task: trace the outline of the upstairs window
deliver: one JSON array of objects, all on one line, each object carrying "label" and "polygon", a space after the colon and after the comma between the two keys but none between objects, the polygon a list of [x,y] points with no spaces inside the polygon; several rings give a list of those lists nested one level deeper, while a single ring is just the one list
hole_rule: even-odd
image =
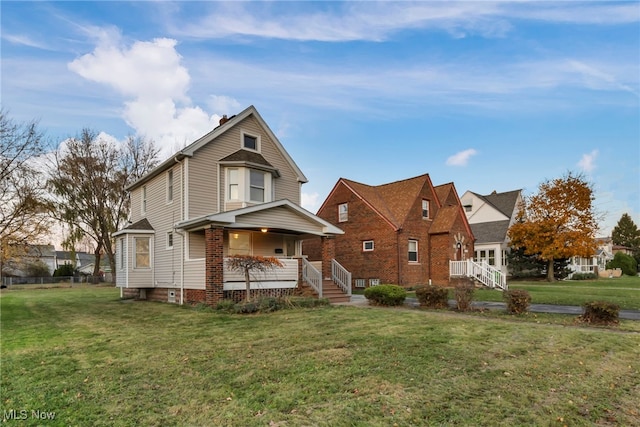
[{"label": "upstairs window", "polygon": [[147,187],[143,185],[142,190],[141,210],[141,211],[143,215],[145,215],[147,210]]},{"label": "upstairs window", "polygon": [[258,138],[247,134],[243,134],[243,147],[251,150],[258,151]]},{"label": "upstairs window", "polygon": [[167,174],[167,203],[171,203],[173,200],[173,191],[174,179],[173,170],[169,170]]},{"label": "upstairs window", "polygon": [[423,219],[428,219],[429,217],[429,201],[427,200],[422,200],[422,215]]},{"label": "upstairs window", "polygon": [[348,221],[348,206],[347,202],[342,204],[338,205],[338,221],[340,222],[344,222]]},{"label": "upstairs window", "polygon": [[265,202],[265,173],[253,170],[250,170],[250,201],[259,202]]},{"label": "upstairs window", "polygon": [[363,251],[367,252],[368,251],[373,251],[374,249],[374,241],[372,240],[366,240],[368,241],[363,241]]},{"label": "upstairs window", "polygon": [[247,168],[227,168],[225,173],[226,179],[226,191],[225,200],[229,202],[242,202],[261,203],[270,202],[273,198],[273,188],[272,175],[268,172]]},{"label": "upstairs window", "polygon": [[173,249],[174,243],[174,239],[173,232],[168,232],[167,235],[167,249]]},{"label": "upstairs window", "polygon": [[411,262],[417,263],[418,261],[418,241],[416,240],[409,240],[408,245],[408,261]]},{"label": "upstairs window", "polygon": [[239,200],[239,169],[228,169],[228,200]]}]

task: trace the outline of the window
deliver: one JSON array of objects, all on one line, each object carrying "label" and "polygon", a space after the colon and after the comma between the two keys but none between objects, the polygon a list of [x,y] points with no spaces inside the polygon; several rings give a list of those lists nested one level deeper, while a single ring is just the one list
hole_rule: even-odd
[{"label": "window", "polygon": [[464,205],[465,212],[471,212],[472,210],[472,205]]},{"label": "window", "polygon": [[374,249],[374,242],[373,240],[369,240],[367,241],[363,241],[363,251],[373,251]]},{"label": "window", "polygon": [[408,261],[411,262],[418,262],[418,241],[416,240],[409,240],[408,245]]},{"label": "window", "polygon": [[173,200],[173,170],[169,170],[167,174],[167,203],[171,203]]},{"label": "window", "polygon": [[489,265],[495,266],[495,250],[489,250],[488,253],[488,261]]},{"label": "window", "polygon": [[228,169],[228,200],[239,200],[239,173],[238,169]]},{"label": "window", "polygon": [[231,232],[229,235],[229,255],[251,255],[251,236],[249,233],[235,232]]},{"label": "window", "polygon": [[146,237],[147,238],[135,238],[135,268],[150,268],[150,238]]},{"label": "window", "polygon": [[508,257],[508,251],[504,250],[502,250],[501,255],[502,255],[501,264],[503,266],[507,266],[508,264],[508,260],[507,255]]},{"label": "window", "polygon": [[338,221],[341,222],[346,222],[348,219],[348,206],[347,202],[342,204],[338,205]]},{"label": "window", "polygon": [[250,201],[263,202],[265,201],[265,173],[253,170],[250,170]]},{"label": "window", "polygon": [[258,151],[258,138],[254,136],[253,136],[245,134],[243,136],[243,147],[252,150]]},{"label": "window", "polygon": [[118,256],[119,266],[120,270],[123,270],[125,266],[125,259],[124,246],[125,242],[124,238],[120,238],[119,240],[118,238]]},{"label": "window", "polygon": [[429,217],[429,201],[427,200],[422,200],[422,216],[424,219],[428,219]]},{"label": "window", "polygon": [[365,279],[354,279],[356,289],[357,288],[365,288],[365,283],[366,283]]},{"label": "window", "polygon": [[141,210],[143,215],[145,215],[147,210],[147,188],[148,187],[144,186],[142,188],[142,193]]},{"label": "window", "polygon": [[167,235],[167,249],[173,249],[174,244],[173,239],[173,232],[168,232]]},{"label": "window", "polygon": [[248,168],[226,168],[226,201],[261,203],[268,202],[273,199],[273,182],[271,173]]}]

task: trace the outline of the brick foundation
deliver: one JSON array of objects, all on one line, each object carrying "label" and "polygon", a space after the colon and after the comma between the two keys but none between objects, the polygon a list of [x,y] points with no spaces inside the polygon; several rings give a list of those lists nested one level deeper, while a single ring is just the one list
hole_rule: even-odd
[{"label": "brick foundation", "polygon": [[[251,298],[256,299],[262,297],[284,297],[293,296],[296,292],[296,288],[285,288],[281,289],[259,289],[251,290]],[[246,290],[233,290],[229,291],[224,291],[224,299],[232,300],[237,303],[245,300],[246,296]]]}]

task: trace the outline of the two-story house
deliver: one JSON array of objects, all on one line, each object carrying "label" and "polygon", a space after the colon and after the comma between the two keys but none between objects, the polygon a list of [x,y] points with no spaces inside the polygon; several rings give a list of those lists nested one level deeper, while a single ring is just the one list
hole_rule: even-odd
[{"label": "two-story house", "polygon": [[129,187],[131,202],[130,225],[114,234],[116,241],[116,286],[121,287],[121,295],[144,299],[191,304],[201,302],[213,305],[222,298],[241,299],[245,287],[244,276],[227,268],[225,257],[235,254],[273,256],[280,258],[285,267],[252,277],[251,289],[254,295],[289,295],[298,284],[301,273],[301,243],[304,238],[333,236],[343,233],[339,228],[300,207],[301,187],[308,180],[254,107],[250,107],[230,118],[223,117],[218,127],[178,152]]},{"label": "two-story house", "polygon": [[469,191],[464,193],[461,199],[467,219],[476,238],[475,245],[474,260],[479,263],[485,262],[501,271],[504,275],[508,275],[508,267],[507,256],[509,249],[509,240],[507,234],[509,227],[515,222],[522,200],[522,190],[514,190],[500,193],[495,191],[488,195],[482,195]]},{"label": "two-story house", "polygon": [[[335,257],[352,274],[353,286],[362,288],[384,283],[406,286],[431,283],[446,286],[449,282],[449,261],[466,259],[474,253],[474,237],[467,221],[453,183],[434,186],[428,174],[415,177],[382,185],[373,186],[342,178],[337,182],[317,213],[318,216],[342,229],[345,234],[335,236],[333,249]],[[304,242],[304,252],[312,261],[322,258],[318,238]]]}]

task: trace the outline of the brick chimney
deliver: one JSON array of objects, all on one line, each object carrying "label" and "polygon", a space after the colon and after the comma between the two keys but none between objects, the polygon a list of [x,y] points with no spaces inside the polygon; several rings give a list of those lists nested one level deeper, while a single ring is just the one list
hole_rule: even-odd
[{"label": "brick chimney", "polygon": [[223,115],[221,119],[219,121],[219,125],[223,125],[225,123],[229,120],[227,117],[227,115]]}]

